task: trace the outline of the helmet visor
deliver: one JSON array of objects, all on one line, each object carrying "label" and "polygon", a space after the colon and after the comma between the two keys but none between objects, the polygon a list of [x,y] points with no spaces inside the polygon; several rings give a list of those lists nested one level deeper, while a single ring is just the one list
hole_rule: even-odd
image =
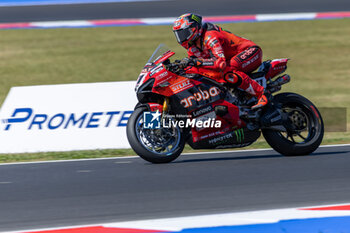
[{"label": "helmet visor", "polygon": [[185,28],[187,29],[182,29],[174,31],[174,33],[179,44],[180,42],[180,44],[190,39],[193,34],[193,30],[192,32],[191,28]]}]

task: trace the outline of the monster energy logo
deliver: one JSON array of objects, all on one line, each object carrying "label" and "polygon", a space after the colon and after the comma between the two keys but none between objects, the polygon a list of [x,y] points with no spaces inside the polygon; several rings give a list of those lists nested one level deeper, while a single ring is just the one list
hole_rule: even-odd
[{"label": "monster energy logo", "polygon": [[241,143],[244,141],[244,130],[242,129],[237,129],[239,130],[235,130],[234,132],[236,136],[238,142]]},{"label": "monster energy logo", "polygon": [[191,18],[199,23],[201,23],[201,21],[200,17],[199,17],[196,15],[192,15],[192,17]]}]

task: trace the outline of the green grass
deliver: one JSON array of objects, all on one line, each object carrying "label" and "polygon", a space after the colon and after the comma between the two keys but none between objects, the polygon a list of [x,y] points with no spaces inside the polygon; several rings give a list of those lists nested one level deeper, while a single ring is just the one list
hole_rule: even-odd
[{"label": "green grass", "polygon": [[[119,157],[126,156],[134,156],[137,154],[131,149],[112,149],[110,150],[96,150],[82,151],[60,152],[54,152],[32,153],[8,154],[0,154],[0,163],[21,162],[41,161],[56,160],[82,159],[101,158]],[[266,143],[261,139],[252,146],[243,149],[262,148],[267,148]],[[210,151],[208,150],[195,150],[191,149],[187,144],[183,152],[183,153],[187,153],[203,151]],[[221,151],[231,150],[233,149],[226,149]]]},{"label": "green grass", "polygon": [[[153,51],[160,43],[164,43],[177,53],[177,58],[185,57],[185,51],[176,42],[170,26],[139,26],[131,27],[86,28],[78,29],[22,30],[0,30],[0,102],[3,102],[9,90],[13,86],[72,83],[102,82],[128,80],[135,80],[144,64]],[[310,99],[319,107],[350,107],[350,19],[333,20],[293,21],[252,23],[223,24],[224,28],[244,37],[251,39],[261,46],[264,52],[264,59],[283,58],[291,58],[287,72],[292,76],[292,82],[284,87],[282,91],[290,91],[299,93]],[[34,160],[104,157],[128,154],[133,154],[132,150],[105,150],[101,151],[68,152],[15,155],[0,155],[0,162]],[[350,143],[350,132],[344,133],[326,133],[324,144],[337,143]],[[255,146],[262,147],[268,146],[261,139]],[[349,119],[350,111],[346,111]]]}]

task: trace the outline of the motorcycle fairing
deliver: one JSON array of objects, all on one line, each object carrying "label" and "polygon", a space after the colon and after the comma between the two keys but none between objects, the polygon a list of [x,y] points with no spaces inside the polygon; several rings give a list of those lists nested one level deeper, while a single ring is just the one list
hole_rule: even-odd
[{"label": "motorcycle fairing", "polygon": [[[224,100],[220,100],[213,103],[197,109],[190,113],[193,118],[199,118],[204,115],[210,115],[211,112],[214,112],[215,114],[215,119],[221,121],[221,128],[208,128],[202,129],[192,128],[191,131],[192,137],[189,143],[194,149],[212,149],[222,147],[229,148],[242,147],[252,143],[258,139],[260,135],[260,130],[253,131],[245,129],[245,122],[239,118],[239,111],[238,107]],[[210,116],[214,117],[214,115]]]},{"label": "motorcycle fairing", "polygon": [[[241,128],[232,131],[232,129],[228,129],[220,131],[213,132],[207,136],[209,137],[203,139],[196,142],[193,141],[193,138],[191,138],[187,141],[190,146],[194,149],[207,149],[230,148],[236,148],[248,146],[254,142],[260,137],[261,133],[259,130],[252,131],[245,128]],[[207,135],[203,135],[204,137]]]},{"label": "motorcycle fairing", "polygon": [[[137,81],[136,89],[138,98],[141,103],[148,104],[148,108],[152,111],[162,111],[161,101],[165,97],[169,98],[170,110],[173,113],[189,115],[192,119],[204,117],[209,117],[214,118],[222,123],[220,128],[203,128],[199,129],[195,127],[190,130],[192,136],[190,145],[196,148],[238,147],[246,145],[255,141],[260,135],[259,131],[248,131],[244,129],[245,123],[239,119],[239,109],[232,101],[228,101],[226,89],[220,84],[223,74],[219,72],[202,68],[193,67],[185,72],[190,74],[196,69],[196,75],[191,78],[186,77],[186,74],[181,75],[173,73],[165,68],[165,63],[169,62],[169,57],[174,56],[173,52],[168,51],[164,54],[152,62],[148,62],[142,71]],[[203,108],[208,108],[206,112]]]},{"label": "motorcycle fairing", "polygon": [[258,69],[258,72],[253,73],[249,75],[252,79],[256,79],[260,77],[265,77],[266,81],[284,72],[287,68],[287,62],[290,60],[286,58],[283,59],[277,59],[266,61],[263,62]]},{"label": "motorcycle fairing", "polygon": [[148,110],[149,111],[155,112],[157,111],[162,112],[163,110],[163,106],[161,104],[155,103],[150,103],[152,102],[146,103],[141,103],[140,102],[135,106],[134,110],[135,109],[142,107],[146,107]]},{"label": "motorcycle fairing", "polygon": [[266,75],[266,78],[267,80],[280,74],[284,72],[287,68],[287,63],[289,59],[285,58],[283,59],[275,59],[270,62],[271,66]]},{"label": "motorcycle fairing", "polygon": [[197,108],[219,100],[223,98],[224,94],[221,90],[214,86],[210,86],[203,83],[200,83],[196,85],[193,85],[193,87],[186,89],[176,94],[173,99],[177,102],[175,103],[180,103],[188,112],[197,109]]},{"label": "motorcycle fairing", "polygon": [[175,52],[173,52],[169,50],[162,55],[155,59],[154,62],[156,64],[160,64],[164,62],[174,55],[175,55]]}]

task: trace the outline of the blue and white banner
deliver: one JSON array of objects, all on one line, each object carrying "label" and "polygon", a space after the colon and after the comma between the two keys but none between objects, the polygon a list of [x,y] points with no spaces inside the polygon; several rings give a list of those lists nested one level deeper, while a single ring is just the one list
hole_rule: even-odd
[{"label": "blue and white banner", "polygon": [[126,124],[137,102],[136,95],[134,91],[135,82],[110,82],[108,83],[74,84],[19,87],[15,87],[11,89],[0,111],[0,153],[14,153],[48,151],[60,151],[102,149],[129,148],[129,144],[126,137]]}]

